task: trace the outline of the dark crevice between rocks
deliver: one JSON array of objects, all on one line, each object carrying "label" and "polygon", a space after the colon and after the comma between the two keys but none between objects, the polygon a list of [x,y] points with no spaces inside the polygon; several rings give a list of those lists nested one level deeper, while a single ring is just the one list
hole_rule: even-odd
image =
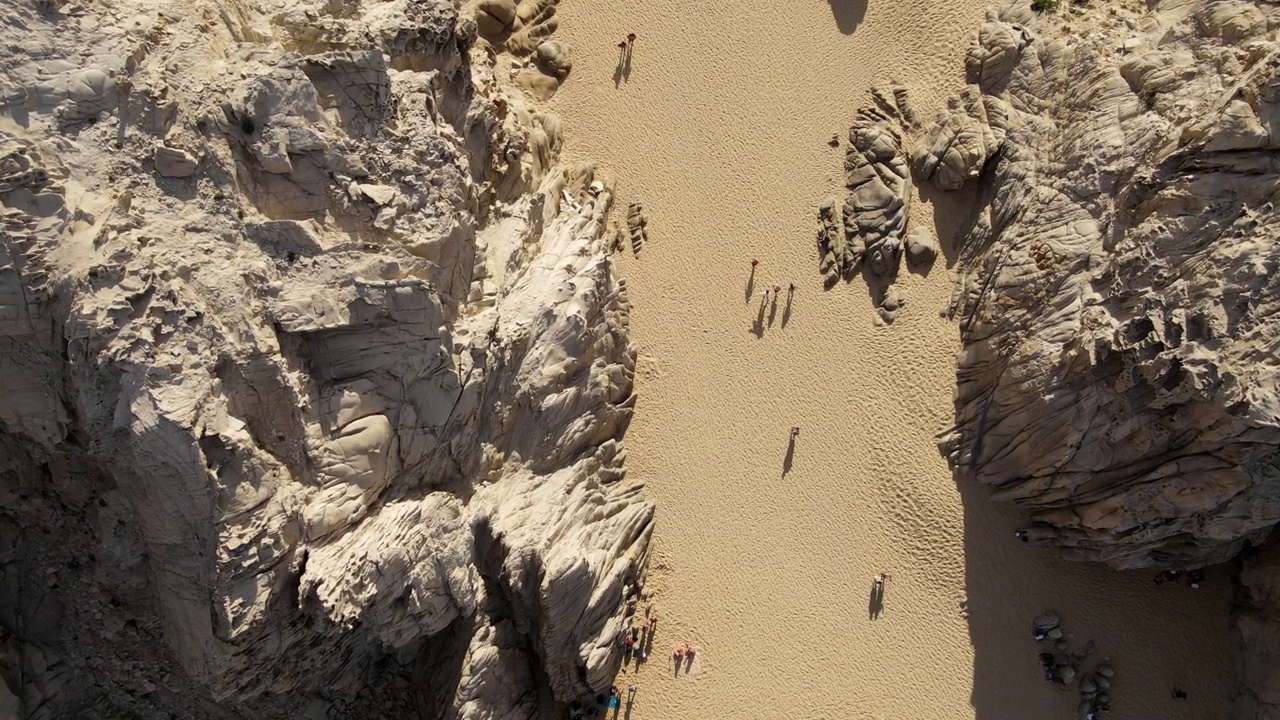
[{"label": "dark crevice between rocks", "polygon": [[[534,616],[538,609],[527,607],[504,574],[509,551],[500,535],[495,535],[488,517],[478,521],[474,526],[475,550],[474,562],[485,586],[487,602],[481,609],[495,626],[504,621],[510,620],[523,643],[523,650],[534,686],[531,690],[536,695],[528,699],[541,709],[542,717],[563,717],[564,708],[555,700],[548,675],[544,668],[544,660],[537,638],[539,625]],[[541,588],[541,566],[526,569],[527,574],[537,574],[538,578],[526,578],[525,587]]]}]

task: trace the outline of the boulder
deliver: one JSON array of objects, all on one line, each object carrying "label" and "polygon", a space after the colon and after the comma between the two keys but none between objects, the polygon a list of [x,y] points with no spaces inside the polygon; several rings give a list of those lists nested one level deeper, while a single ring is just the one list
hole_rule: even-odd
[{"label": "boulder", "polygon": [[908,262],[912,267],[925,268],[929,266],[936,257],[938,249],[937,243],[931,234],[920,230],[912,230],[906,238],[906,253]]},{"label": "boulder", "polygon": [[156,172],[163,177],[176,178],[183,178],[194,174],[199,164],[199,159],[184,150],[161,145],[156,147],[153,158]]}]

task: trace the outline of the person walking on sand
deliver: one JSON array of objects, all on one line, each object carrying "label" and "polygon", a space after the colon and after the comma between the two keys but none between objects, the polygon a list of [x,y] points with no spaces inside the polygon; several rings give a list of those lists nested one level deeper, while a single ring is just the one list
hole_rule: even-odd
[{"label": "person walking on sand", "polygon": [[792,426],[790,433],[791,438],[797,438],[800,433],[800,428],[797,426]]},{"label": "person walking on sand", "polygon": [[627,36],[627,44],[632,45],[636,42],[637,36],[635,33],[629,33]]},{"label": "person walking on sand", "polygon": [[795,284],[790,282],[789,287],[789,294],[794,294],[794,293],[797,289]]},{"label": "person walking on sand", "polygon": [[761,296],[763,300],[767,301],[769,294],[769,290],[767,289],[763,291],[762,290]]},{"label": "person walking on sand", "polygon": [[672,656],[676,666],[679,666],[682,661],[684,657],[684,648],[681,646],[676,646],[673,650]]},{"label": "person walking on sand", "polygon": [[751,265],[753,272],[757,267],[759,263],[759,261],[758,260],[753,258],[751,261]]}]

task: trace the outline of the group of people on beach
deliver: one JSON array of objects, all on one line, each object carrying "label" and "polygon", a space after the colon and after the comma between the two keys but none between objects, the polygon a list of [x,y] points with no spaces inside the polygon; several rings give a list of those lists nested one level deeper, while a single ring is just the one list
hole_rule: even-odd
[{"label": "group of people on beach", "polygon": [[1177,570],[1164,570],[1158,573],[1153,579],[1155,584],[1161,585],[1168,581],[1179,585],[1185,577],[1188,586],[1192,589],[1200,589],[1205,580],[1205,575],[1203,570],[1198,569],[1184,572]]},{"label": "group of people on beach", "polygon": [[[592,718],[601,716],[601,707],[605,708],[606,713],[611,710],[616,714],[621,707],[621,691],[616,684],[611,686],[607,695],[601,694],[596,696],[594,706],[584,708],[581,702],[573,702],[569,708],[569,720],[581,720],[585,718]],[[638,691],[636,684],[629,684],[627,690],[628,713]]]},{"label": "group of people on beach", "polygon": [[[772,291],[774,299],[781,298],[782,290],[781,285],[775,283],[771,289],[767,288],[760,293],[763,302],[767,302]],[[788,288],[788,296],[793,295],[798,287],[793,283],[789,283]],[[751,259],[752,274],[754,274],[759,263],[758,259]]]},{"label": "group of people on beach", "polygon": [[619,638],[619,643],[624,649],[624,661],[629,662],[634,658],[637,664],[647,661],[648,653],[653,641],[652,636],[656,631],[658,615],[650,606],[645,609],[645,616],[638,623],[633,620],[632,625],[621,632]]},{"label": "group of people on beach", "polygon": [[687,641],[682,645],[678,645],[674,647],[672,655],[675,669],[678,674],[682,662],[686,661],[691,662],[695,657],[697,652],[697,648]]},{"label": "group of people on beach", "polygon": [[[636,669],[647,660],[653,644],[659,617],[658,612],[649,604],[644,611],[643,617],[633,617],[631,624],[619,633],[617,641],[624,653],[624,663],[636,662]],[[596,697],[596,706],[585,708],[579,703],[575,703],[570,709],[570,718],[597,717],[602,706],[607,710],[618,710],[620,702],[620,694],[615,684],[607,696],[602,694]],[[674,670],[677,675],[683,667],[686,672],[690,669],[698,650],[692,643],[686,641],[674,647],[672,653]],[[637,690],[637,686],[632,684],[628,686],[627,707],[634,701]]]},{"label": "group of people on beach", "polygon": [[[1200,569],[1186,571],[1167,569],[1161,571],[1154,576],[1153,580],[1156,585],[1162,585],[1167,582],[1179,584],[1185,579],[1189,588],[1194,589],[1200,589],[1206,578],[1204,571]],[[1014,531],[1014,537],[1023,542],[1030,542],[1031,536],[1027,530],[1019,529]]]}]

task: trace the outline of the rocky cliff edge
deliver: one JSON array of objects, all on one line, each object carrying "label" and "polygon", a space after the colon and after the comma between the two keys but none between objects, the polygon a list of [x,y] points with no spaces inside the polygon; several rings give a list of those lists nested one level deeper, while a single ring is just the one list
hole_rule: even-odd
[{"label": "rocky cliff edge", "polygon": [[559,163],[560,123],[504,91],[472,17],[444,0],[358,2],[195,0],[181,4],[113,0],[93,3],[10,2],[0,34],[0,359],[0,671],[30,717],[363,717],[526,718],[607,687],[622,658],[614,640],[634,606],[645,568],[654,508],[626,478],[621,437],[631,416],[635,350],[627,339],[628,300],[605,245],[611,187],[590,168]]}]

